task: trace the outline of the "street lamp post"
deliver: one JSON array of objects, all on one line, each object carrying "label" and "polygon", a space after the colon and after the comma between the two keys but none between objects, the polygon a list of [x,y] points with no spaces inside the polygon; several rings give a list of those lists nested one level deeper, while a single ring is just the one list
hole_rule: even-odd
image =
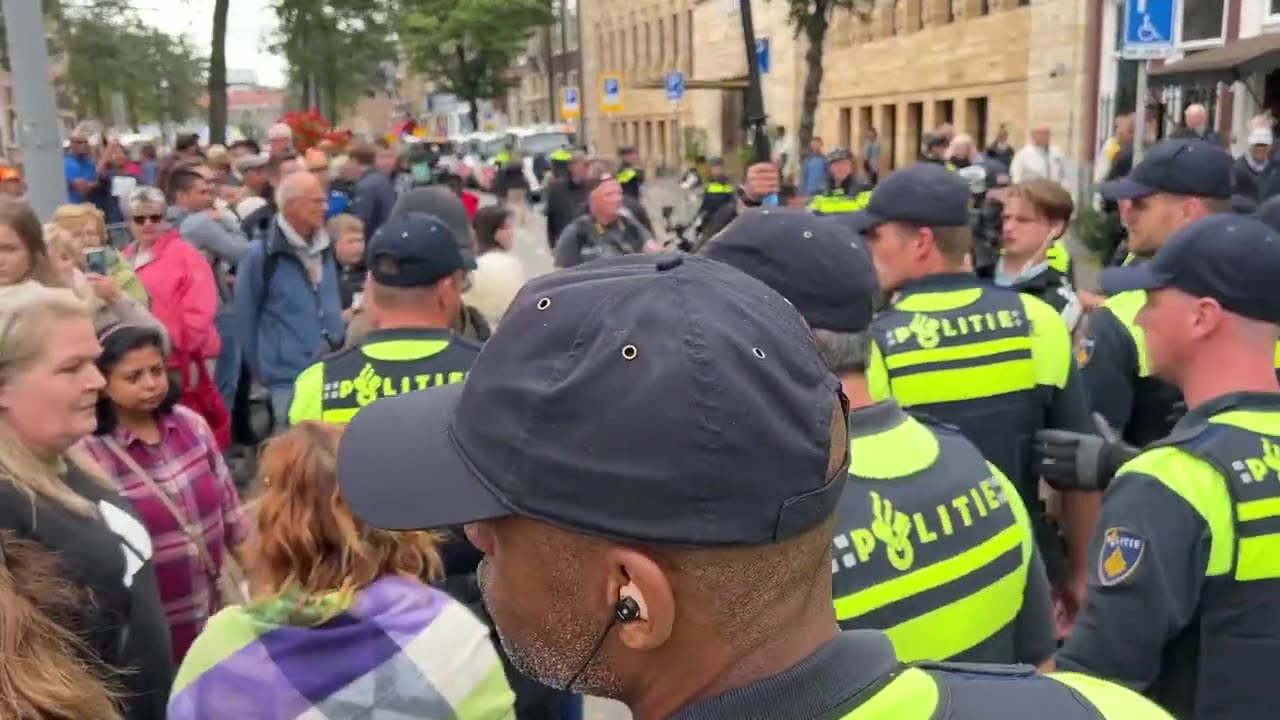
[{"label": "street lamp post", "polygon": [[50,65],[40,3],[29,0],[3,0],[2,6],[5,21],[15,101],[19,123],[19,137],[29,202],[40,217],[47,219],[60,204],[66,202],[66,183],[55,94],[50,78]]},{"label": "street lamp post", "polygon": [[767,115],[765,114],[758,57],[752,18],[751,0],[738,0],[746,55],[748,84],[745,95],[745,118],[748,140],[754,146],[754,163],[770,161],[770,145],[766,130]]}]

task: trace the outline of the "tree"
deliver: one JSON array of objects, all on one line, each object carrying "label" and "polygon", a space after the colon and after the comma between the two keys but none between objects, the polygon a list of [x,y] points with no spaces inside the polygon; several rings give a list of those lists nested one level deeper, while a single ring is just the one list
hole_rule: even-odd
[{"label": "tree", "polygon": [[329,117],[335,117],[341,109],[350,107],[375,84],[382,85],[377,79],[380,65],[397,59],[392,28],[393,0],[274,0],[273,7],[280,23],[275,49],[283,54],[288,64],[291,84],[298,92],[299,105],[316,107]]},{"label": "tree", "polygon": [[824,72],[823,59],[826,35],[835,12],[843,10],[853,13],[857,22],[868,22],[876,0],[789,0],[789,21],[798,36],[803,35],[808,43],[805,58],[806,72],[798,134],[799,151],[804,152],[808,147],[813,135],[815,116]]},{"label": "tree", "polygon": [[226,40],[229,0],[216,0],[214,7],[208,79],[208,95],[209,143],[224,143],[226,137],[228,100],[227,95]]},{"label": "tree", "polygon": [[467,101],[473,127],[479,128],[479,100],[498,97],[510,85],[504,74],[525,47],[531,33],[553,21],[552,0],[402,0],[399,22],[400,40],[405,57],[413,68],[430,76],[440,88]]}]

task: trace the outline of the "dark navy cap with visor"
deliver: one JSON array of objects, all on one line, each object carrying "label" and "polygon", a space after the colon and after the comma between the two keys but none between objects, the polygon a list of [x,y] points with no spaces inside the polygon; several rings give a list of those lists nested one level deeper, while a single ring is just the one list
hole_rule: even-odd
[{"label": "dark navy cap with visor", "polygon": [[1135,199],[1159,193],[1165,193],[1197,197],[1228,199],[1232,196],[1234,159],[1220,147],[1200,139],[1177,139],[1163,141],[1151,147],[1127,176],[1098,185],[1095,190],[1109,200]]},{"label": "dark navy cap with visor", "polygon": [[765,545],[818,528],[836,509],[847,471],[827,473],[834,417],[844,403],[836,378],[825,367],[803,318],[778,292],[730,266],[701,257],[670,255],[610,258],[538,277],[524,286],[474,364],[466,382],[385,398],[359,412],[345,431],[337,456],[340,489],[356,516],[374,526],[394,530],[438,528],[511,515],[527,517],[583,533],[621,541],[686,546]]},{"label": "dark navy cap with visor", "polygon": [[437,217],[419,213],[411,213],[387,221],[373,234],[366,252],[369,272],[378,284],[393,287],[427,287],[458,271],[467,269],[467,264],[449,227]]},{"label": "dark navy cap with visor", "polygon": [[969,224],[970,188],[965,180],[938,163],[922,162],[905,169],[893,172],[876,186],[865,209],[853,215],[849,222],[853,231],[864,232],[885,222],[899,222],[921,227],[963,227]]},{"label": "dark navy cap with visor", "polygon": [[1192,223],[1172,235],[1149,261],[1141,264],[1104,270],[1100,278],[1103,291],[1110,295],[1125,291],[1175,288],[1195,297],[1213,298],[1225,309],[1233,313],[1261,321],[1280,324],[1280,292],[1275,288],[1280,280],[1280,235],[1256,218],[1216,213]]},{"label": "dark navy cap with visor", "polygon": [[792,303],[812,328],[845,333],[863,332],[870,325],[878,289],[878,282],[872,259],[863,244],[863,239],[847,227],[847,214],[819,217],[804,209],[747,209],[706,244],[699,254],[733,266],[771,287]]}]

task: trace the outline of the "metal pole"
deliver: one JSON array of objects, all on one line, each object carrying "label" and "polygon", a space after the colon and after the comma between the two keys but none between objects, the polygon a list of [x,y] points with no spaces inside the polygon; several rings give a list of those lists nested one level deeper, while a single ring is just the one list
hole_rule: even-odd
[{"label": "metal pole", "polygon": [[1135,128],[1133,160],[1135,164],[1141,160],[1146,136],[1146,100],[1148,84],[1148,60],[1139,60],[1137,79],[1135,116],[1134,123]]},{"label": "metal pole", "polygon": [[14,97],[19,123],[19,137],[29,202],[39,216],[47,219],[67,198],[60,128],[53,86],[50,82],[50,66],[40,3],[27,0],[3,0],[2,6],[5,21]]},{"label": "metal pole", "polygon": [[746,54],[748,81],[745,98],[745,117],[748,133],[748,139],[755,147],[755,162],[766,162],[770,159],[769,142],[766,131],[767,117],[764,110],[761,82],[752,17],[751,0],[739,0],[743,36]]}]

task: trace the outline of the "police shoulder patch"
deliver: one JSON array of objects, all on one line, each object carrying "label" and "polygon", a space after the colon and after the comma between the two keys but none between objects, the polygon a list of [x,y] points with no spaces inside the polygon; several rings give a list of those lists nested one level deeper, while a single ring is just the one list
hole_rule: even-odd
[{"label": "police shoulder patch", "polygon": [[1113,527],[1105,531],[1098,561],[1098,579],[1102,586],[1115,586],[1131,576],[1140,564],[1145,554],[1146,539],[1131,530],[1121,527]]}]

